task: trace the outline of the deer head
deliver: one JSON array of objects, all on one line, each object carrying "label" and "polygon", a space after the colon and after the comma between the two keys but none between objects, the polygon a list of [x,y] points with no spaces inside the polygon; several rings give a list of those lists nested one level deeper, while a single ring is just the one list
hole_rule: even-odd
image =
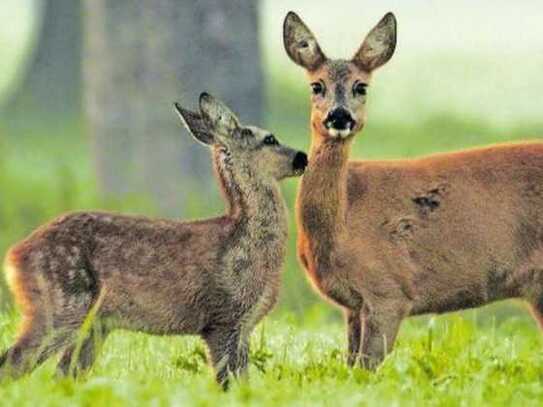
[{"label": "deer head", "polygon": [[396,44],[396,19],[392,13],[387,13],[375,27],[368,34],[358,50],[350,60],[338,59],[330,59],[326,57],[313,34],[296,13],[289,11],[284,22],[284,43],[285,49],[291,60],[306,69],[311,86],[312,98],[311,124],[315,134],[323,138],[341,140],[348,139],[361,130],[365,124],[367,118],[366,105],[368,89],[373,71],[385,64],[393,55]]}]

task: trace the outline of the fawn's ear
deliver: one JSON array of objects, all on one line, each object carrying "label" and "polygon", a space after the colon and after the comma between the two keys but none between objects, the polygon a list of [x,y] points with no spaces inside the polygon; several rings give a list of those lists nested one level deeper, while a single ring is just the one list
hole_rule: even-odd
[{"label": "fawn's ear", "polygon": [[185,109],[178,103],[174,103],[175,110],[176,110],[182,122],[191,135],[192,134],[195,139],[203,144],[210,145],[214,144],[214,140],[213,136],[209,131],[201,115],[197,113]]},{"label": "fawn's ear", "polygon": [[240,125],[238,119],[231,110],[212,96],[205,92],[200,95],[199,104],[202,117],[208,128],[215,134],[222,136],[231,136]]},{"label": "fawn's ear", "polygon": [[315,37],[298,15],[291,11],[285,18],[283,28],[283,40],[285,49],[287,53],[292,61],[310,71],[318,69],[327,59],[320,47]]},{"label": "fawn's ear", "polygon": [[394,15],[389,11],[381,20],[368,34],[361,46],[353,58],[352,62],[356,64],[361,69],[370,72],[386,63],[392,56],[395,50],[397,33],[397,23]]}]

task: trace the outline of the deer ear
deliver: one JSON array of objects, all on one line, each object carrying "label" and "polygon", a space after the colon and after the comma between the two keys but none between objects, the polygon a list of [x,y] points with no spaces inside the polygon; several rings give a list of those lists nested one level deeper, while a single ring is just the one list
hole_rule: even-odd
[{"label": "deer ear", "polygon": [[238,120],[234,113],[227,107],[212,96],[205,92],[200,95],[199,104],[202,117],[208,128],[215,134],[222,136],[231,136],[240,125]]},{"label": "deer ear", "polygon": [[209,131],[201,115],[197,113],[185,109],[178,103],[174,103],[175,109],[184,125],[189,132],[198,141],[204,144],[209,145],[214,144],[214,140],[213,136]]},{"label": "deer ear", "polygon": [[320,47],[315,37],[298,15],[291,11],[285,18],[283,28],[283,40],[285,49],[287,53],[292,61],[310,71],[318,69],[327,59]]},{"label": "deer ear", "polygon": [[360,69],[370,72],[386,63],[392,56],[395,50],[396,45],[397,27],[397,23],[394,14],[388,12],[381,20],[369,33],[366,37],[364,41],[352,60]]}]

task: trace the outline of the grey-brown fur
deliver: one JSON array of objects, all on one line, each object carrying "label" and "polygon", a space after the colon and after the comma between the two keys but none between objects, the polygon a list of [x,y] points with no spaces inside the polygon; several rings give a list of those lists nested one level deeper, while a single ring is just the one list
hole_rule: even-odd
[{"label": "grey-brown fur", "polygon": [[[122,328],[161,335],[172,334],[199,334],[207,343],[211,362],[215,368],[218,382],[226,386],[229,372],[239,374],[246,370],[248,358],[249,336],[255,325],[266,315],[276,302],[287,237],[287,216],[277,180],[302,173],[305,162],[295,164],[296,157],[304,154],[280,145],[263,145],[263,139],[270,133],[255,127],[242,127],[230,110],[204,93],[200,102],[201,114],[187,111],[176,105],[179,114],[195,137],[212,148],[215,168],[228,208],[224,216],[200,221],[186,222],[98,212],[75,213],[62,216],[34,232],[31,236],[11,249],[6,258],[9,284],[23,312],[24,322],[17,341],[1,358],[0,376],[18,376],[30,370],[59,350],[65,350],[57,368],[61,374],[78,373],[91,367],[100,345],[112,329]],[[79,328],[94,306],[97,313],[88,336],[78,348],[74,345]]]}]

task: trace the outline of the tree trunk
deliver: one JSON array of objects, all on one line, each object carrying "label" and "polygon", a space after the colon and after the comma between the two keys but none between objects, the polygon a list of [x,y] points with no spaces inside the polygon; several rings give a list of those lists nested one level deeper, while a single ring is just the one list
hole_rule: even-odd
[{"label": "tree trunk", "polygon": [[48,124],[57,124],[67,118],[80,118],[81,112],[81,42],[82,38],[81,15],[81,2],[77,0],[37,0],[37,5],[41,10],[41,22],[36,34],[36,44],[21,78],[21,83],[10,100],[7,101],[5,109],[2,113],[6,122],[13,124],[28,123],[35,125],[37,120],[42,125],[44,121]]},{"label": "tree trunk", "polygon": [[190,199],[190,191],[216,190],[215,183],[211,178],[211,166],[208,151],[190,139],[174,114],[172,102],[176,101],[195,109],[199,93],[205,90],[223,99],[239,114],[242,120],[259,122],[261,118],[262,94],[262,80],[258,39],[257,2],[253,0],[224,1],[220,0],[87,0],[84,57],[85,94],[84,99],[89,126],[94,142],[97,173],[101,189],[108,194],[147,194],[152,197],[160,210],[167,215],[179,216]]}]

